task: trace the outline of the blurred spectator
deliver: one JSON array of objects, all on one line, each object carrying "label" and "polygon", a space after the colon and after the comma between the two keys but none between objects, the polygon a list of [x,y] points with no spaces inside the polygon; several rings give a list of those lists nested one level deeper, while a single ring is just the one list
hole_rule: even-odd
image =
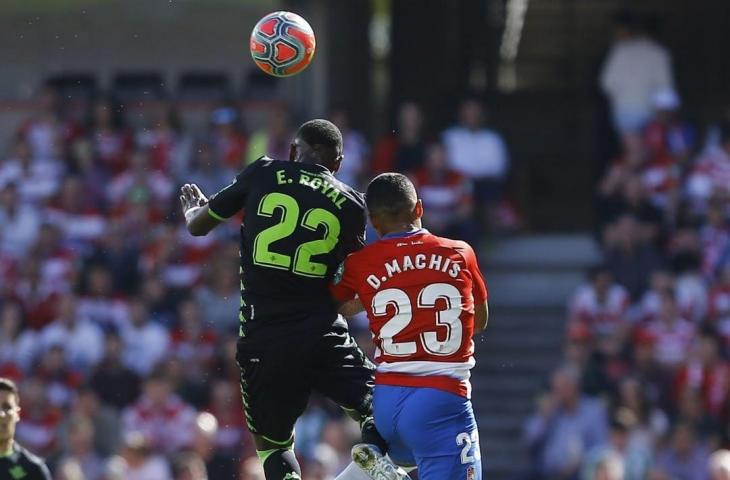
[{"label": "blurred spectator", "polygon": [[22,124],[18,133],[19,138],[23,139],[29,145],[33,161],[47,164],[59,160],[63,154],[65,145],[71,138],[79,133],[69,122],[64,121],[61,115],[61,105],[59,97],[53,89],[46,88],[39,93],[36,106],[36,110],[33,116]]},{"label": "blurred spectator", "polygon": [[82,467],[79,462],[72,458],[66,458],[61,460],[56,468],[55,480],[89,480],[84,474]]},{"label": "blurred spectator", "polygon": [[16,302],[8,302],[0,303],[0,369],[8,369],[19,373],[18,370],[25,371],[29,369],[37,347],[37,333],[29,329],[23,329],[23,325],[24,321],[22,307]]},{"label": "blurred spectator", "polygon": [[704,153],[696,159],[695,163],[689,174],[686,186],[686,191],[695,213],[704,213],[710,199],[715,196],[726,199],[730,197],[730,119],[722,124],[720,130],[719,145]]},{"label": "blurred spectator", "polygon": [[525,438],[531,450],[537,472],[542,477],[554,477],[569,478],[575,475],[580,468],[583,454],[606,441],[607,435],[607,422],[605,408],[599,400],[581,395],[578,386],[578,371],[570,367],[563,367],[552,374],[550,392],[539,398],[537,412],[530,417],[525,425]]},{"label": "blurred spectator", "polygon": [[[206,471],[205,465],[199,457],[190,453],[183,453],[178,455],[173,459],[172,466],[173,476],[174,480],[206,480],[209,478]],[[231,475],[226,477],[212,477],[215,478],[235,478]]]},{"label": "blurred spectator", "polygon": [[450,168],[447,161],[445,148],[440,144],[430,144],[426,151],[426,162],[425,167],[415,172],[415,182],[419,195],[423,201],[425,209],[423,220],[425,226],[433,233],[440,236],[459,239],[474,243],[475,238],[472,216],[473,203],[471,186],[464,177]]},{"label": "blurred spectator", "polygon": [[674,386],[675,396],[678,400],[687,390],[699,393],[703,409],[711,415],[719,419],[722,412],[729,399],[730,389],[730,364],[722,358],[720,342],[713,331],[705,330],[696,339],[695,352],[686,364],[681,368],[676,377]]},{"label": "blurred spectator", "polygon": [[121,473],[119,479],[130,480],[173,480],[170,469],[167,462],[164,457],[156,453],[148,442],[144,435],[138,432],[129,432],[125,434],[124,445],[121,452],[121,459],[112,459],[117,464],[112,467]]},{"label": "blurred spectator", "polygon": [[619,477],[625,480],[642,480],[646,478],[651,466],[651,460],[650,451],[637,445],[631,445],[630,441],[632,431],[636,425],[636,419],[630,410],[619,410],[611,418],[608,442],[595,447],[587,453],[581,474],[581,480],[588,480],[596,478],[601,462],[612,456],[618,457],[623,466],[623,475]]},{"label": "blurred spectator", "polygon": [[159,372],[154,372],[144,381],[143,394],[136,403],[125,409],[122,416],[123,430],[126,435],[136,432],[142,434],[147,445],[155,450],[168,454],[176,452],[190,445],[194,437],[195,419],[195,411],[172,392],[171,382]]},{"label": "blurred spectator", "polygon": [[343,136],[343,152],[344,158],[338,171],[336,177],[343,182],[356,188],[362,184],[363,180],[362,176],[367,166],[369,151],[369,147],[363,134],[358,131],[351,128],[350,117],[346,109],[336,109],[330,113],[328,118],[339,128]]},{"label": "blurred spectator", "polygon": [[656,467],[661,478],[680,478],[684,480],[704,480],[708,477],[707,472],[707,465],[709,454],[705,448],[697,442],[696,435],[692,428],[685,424],[679,424],[674,427],[671,435],[669,445],[665,448],[661,449],[657,456]]},{"label": "blurred spectator", "polygon": [[396,128],[393,132],[380,139],[375,148],[372,169],[372,173],[376,174],[391,171],[396,171],[409,174],[423,167],[425,159],[424,120],[421,108],[417,103],[407,102],[398,106]]},{"label": "blurred spectator", "polygon": [[625,412],[634,419],[629,435],[628,443],[631,448],[637,448],[646,452],[652,452],[669,429],[669,419],[666,413],[653,402],[650,398],[651,392],[641,384],[639,378],[630,375],[621,380],[618,386],[618,397],[614,403],[614,411]]},{"label": "blurred spectator", "polygon": [[79,466],[86,480],[101,480],[104,466],[102,458],[95,452],[93,443],[94,431],[94,427],[92,423],[89,419],[76,416],[69,423],[67,445],[67,450],[64,454],[63,461],[65,462],[70,460],[76,462]]},{"label": "blurred spectator", "polygon": [[271,158],[279,160],[288,160],[291,138],[288,112],[284,108],[270,111],[267,119],[266,128],[255,131],[250,137],[245,158],[245,164],[248,165],[265,155]]},{"label": "blurred spectator", "polygon": [[23,381],[21,385],[22,410],[21,421],[17,426],[16,435],[17,441],[36,454],[45,457],[52,456],[57,450],[59,446],[57,440],[58,426],[62,419],[62,412],[48,400],[46,392],[47,385],[40,377],[29,377]]},{"label": "blurred spectator", "polygon": [[60,229],[68,245],[82,249],[100,237],[105,230],[107,223],[98,205],[92,204],[89,200],[89,196],[85,194],[84,185],[80,177],[70,176],[64,179],[56,199],[50,204],[47,213],[48,221]]},{"label": "blurred spectator", "polygon": [[141,376],[149,374],[166,355],[170,346],[171,341],[169,332],[163,327],[150,321],[147,307],[141,299],[135,298],[129,304],[129,322],[123,325],[120,331],[124,344],[124,352],[123,356],[125,364],[136,373]]},{"label": "blurred spectator", "polygon": [[[477,207],[480,211],[485,207],[494,206],[501,198],[502,190],[510,165],[507,149],[501,136],[494,131],[484,126],[484,110],[480,101],[474,98],[470,98],[461,103],[459,109],[458,124],[450,128],[443,133],[443,140],[447,153],[448,162],[452,169],[472,181],[474,188],[474,195]],[[485,220],[484,216],[480,218],[481,222]]]},{"label": "blurred spectator", "polygon": [[130,167],[113,178],[107,189],[107,196],[113,215],[124,216],[137,205],[147,205],[152,219],[160,219],[168,212],[169,203],[172,199],[173,185],[171,181],[162,171],[150,168],[150,158],[146,152],[137,150],[130,155]]},{"label": "blurred spectator", "polygon": [[644,136],[650,159],[657,159],[662,158],[671,159],[670,163],[677,163],[684,166],[695,146],[695,139],[694,132],[690,126],[680,119],[679,112],[681,101],[677,92],[671,88],[660,88],[653,92],[652,97],[653,117],[645,129]]},{"label": "blurred spectator", "polygon": [[54,345],[63,345],[66,361],[72,367],[83,370],[87,370],[96,365],[101,359],[103,355],[103,334],[99,327],[84,318],[79,317],[77,310],[76,298],[70,294],[60,297],[57,318],[40,332],[39,339],[39,348],[47,349]]},{"label": "blurred spectator", "polygon": [[724,341],[723,350],[726,354],[730,346],[730,262],[724,266],[716,284],[709,294],[708,307],[708,323],[713,326]]},{"label": "blurred spectator", "polygon": [[89,386],[83,385],[75,391],[71,404],[59,429],[59,435],[64,444],[67,445],[71,427],[78,418],[92,423],[93,431],[93,450],[102,456],[106,456],[116,452],[121,440],[120,431],[120,420],[117,412],[114,408],[102,403],[100,398]]},{"label": "blurred spectator", "polygon": [[77,315],[89,320],[103,328],[123,328],[128,324],[130,312],[125,298],[114,294],[112,274],[108,267],[99,264],[89,266],[81,280],[80,291],[80,297],[78,303]]},{"label": "blurred spectator", "polygon": [[178,183],[193,183],[198,185],[202,191],[209,195],[218,191],[230,183],[235,177],[237,173],[234,168],[223,164],[222,159],[218,154],[214,144],[203,142],[198,144],[192,159],[190,170],[185,172],[184,176],[177,176]]},{"label": "blurred spectator", "polygon": [[603,65],[600,77],[600,84],[604,92],[608,96],[612,109],[614,127],[618,133],[639,131],[649,119],[652,109],[652,95],[658,90],[665,88],[673,88],[674,84],[671,67],[671,57],[668,51],[649,37],[635,14],[623,11],[616,16],[615,40]]},{"label": "blurred spectator", "polygon": [[192,147],[191,137],[186,133],[177,110],[174,105],[166,105],[161,110],[156,119],[151,122],[151,126],[142,130],[136,137],[136,142],[139,147],[150,154],[150,165],[153,170],[158,170],[178,178],[188,171]]},{"label": "blurred spectator", "polygon": [[626,315],[629,304],[629,297],[627,291],[619,284],[614,282],[610,271],[604,266],[591,268],[588,274],[589,278],[589,283],[580,286],[573,296],[569,306],[571,323],[583,323],[590,329],[592,336],[599,337],[625,335],[628,325]]},{"label": "blurred spectator", "polygon": [[211,126],[211,135],[210,140],[215,147],[216,151],[215,155],[223,160],[223,164],[228,168],[239,171],[244,163],[246,152],[247,140],[242,131],[239,114],[233,107],[227,106],[215,109],[212,113],[210,118]]},{"label": "blurred spectator", "polygon": [[673,292],[665,291],[660,294],[660,307],[656,319],[648,323],[646,329],[654,340],[654,355],[659,364],[668,369],[674,369],[680,367],[688,358],[695,334],[695,327],[680,315]]},{"label": "blurred spectator", "polygon": [[717,199],[713,199],[709,204],[706,217],[706,223],[700,228],[699,237],[703,256],[702,261],[702,271],[708,280],[714,278],[718,273],[722,262],[727,260],[726,256],[730,246],[730,223],[728,220],[727,202]]},{"label": "blurred spectator", "polygon": [[57,162],[49,163],[33,162],[30,146],[23,138],[16,139],[12,156],[0,164],[0,188],[11,183],[18,185],[18,193],[23,202],[38,205],[43,204],[57,192],[60,181],[60,177],[63,172],[61,165]]},{"label": "blurred spectator", "polygon": [[223,451],[216,449],[215,439],[217,435],[219,425],[215,417],[211,413],[204,412],[197,415],[195,423],[191,447],[191,451],[204,465],[208,473],[212,479],[221,478],[235,478],[237,466],[236,460],[239,452]]},{"label": "blurred spectator", "polygon": [[34,243],[40,229],[41,219],[36,209],[28,204],[21,202],[17,185],[12,182],[0,187],[0,252],[6,252],[12,256],[19,257]]},{"label": "blurred spectator", "polygon": [[93,250],[86,258],[86,262],[90,265],[98,264],[106,267],[112,276],[112,290],[126,294],[135,293],[139,287],[140,278],[139,265],[140,249],[139,245],[140,240],[129,234],[125,224],[120,221],[112,222],[95,245]]},{"label": "blurred spectator", "polygon": [[234,268],[238,263],[237,258],[231,258],[227,255],[212,260],[205,272],[205,283],[196,292],[195,299],[197,304],[187,306],[186,314],[201,317],[201,311],[205,313],[204,319],[206,328],[211,328],[216,332],[221,335],[237,332],[239,323],[238,312],[240,305],[240,281],[238,273]]},{"label": "blurred spectator", "polygon": [[106,331],[104,348],[105,355],[91,376],[91,386],[103,402],[116,408],[121,409],[129,405],[137,398],[140,388],[140,378],[131,370],[125,366],[122,359],[124,350],[123,340],[115,330]]},{"label": "blurred spectator", "polygon": [[125,127],[122,113],[123,107],[109,99],[104,98],[97,101],[92,106],[90,114],[88,129],[88,136],[94,156],[98,160],[105,170],[114,175],[121,173],[128,167],[129,158],[134,146],[134,140],[132,135]]},{"label": "blurred spectator", "polygon": [[627,289],[632,300],[638,299],[647,288],[650,274],[661,266],[661,259],[654,246],[641,239],[640,225],[636,218],[630,215],[622,215],[610,230],[606,232],[606,263],[616,281]]}]

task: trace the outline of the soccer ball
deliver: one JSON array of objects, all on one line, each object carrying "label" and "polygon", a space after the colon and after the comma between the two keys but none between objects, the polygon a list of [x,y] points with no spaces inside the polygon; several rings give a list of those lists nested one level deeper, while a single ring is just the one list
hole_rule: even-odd
[{"label": "soccer ball", "polygon": [[277,77],[285,77],[294,75],[302,71],[310,64],[315,52],[315,37],[311,26],[299,15],[284,11],[277,11],[263,17],[255,26],[250,37],[250,49],[253,60],[264,72]]}]

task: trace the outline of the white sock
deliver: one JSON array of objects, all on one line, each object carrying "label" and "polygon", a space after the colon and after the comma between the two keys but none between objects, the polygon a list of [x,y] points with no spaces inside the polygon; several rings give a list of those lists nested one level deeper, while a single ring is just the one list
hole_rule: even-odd
[{"label": "white sock", "polygon": [[334,480],[372,480],[372,478],[359,467],[355,463],[351,462]]}]

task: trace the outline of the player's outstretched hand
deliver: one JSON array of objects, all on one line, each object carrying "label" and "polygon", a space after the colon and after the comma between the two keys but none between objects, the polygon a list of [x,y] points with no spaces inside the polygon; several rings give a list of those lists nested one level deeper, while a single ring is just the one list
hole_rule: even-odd
[{"label": "player's outstretched hand", "polygon": [[194,207],[203,207],[208,201],[205,196],[196,184],[186,184],[181,187],[181,193],[180,200],[184,214]]}]

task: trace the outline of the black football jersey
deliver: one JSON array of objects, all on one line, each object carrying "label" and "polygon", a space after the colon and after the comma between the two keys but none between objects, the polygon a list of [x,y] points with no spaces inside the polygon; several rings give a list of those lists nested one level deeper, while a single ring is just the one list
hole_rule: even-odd
[{"label": "black football jersey", "polygon": [[11,452],[5,455],[0,455],[0,480],[51,480],[51,476],[49,471],[43,460],[29,452],[15,442]]},{"label": "black football jersey", "polygon": [[244,217],[241,229],[240,253],[241,257],[241,334],[262,324],[286,322],[308,312],[334,308],[328,286],[338,266],[346,256],[364,246],[366,218],[364,196],[335,178],[329,170],[319,165],[274,160],[263,157],[243,170],[231,184],[210,198],[209,205],[210,215],[222,221],[243,210]]}]

